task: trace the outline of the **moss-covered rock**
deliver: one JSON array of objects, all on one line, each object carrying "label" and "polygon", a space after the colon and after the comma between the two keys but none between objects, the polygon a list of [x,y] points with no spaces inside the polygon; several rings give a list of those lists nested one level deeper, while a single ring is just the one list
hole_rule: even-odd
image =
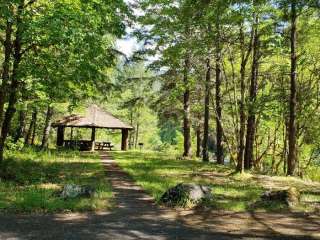
[{"label": "moss-covered rock", "polygon": [[280,202],[288,206],[294,206],[300,203],[300,193],[296,188],[292,187],[289,188],[284,190],[282,190],[268,191],[262,194],[261,199],[264,201],[275,201]]},{"label": "moss-covered rock", "polygon": [[212,191],[211,187],[190,183],[181,183],[177,185],[176,186],[169,189],[164,193],[160,199],[160,203],[173,207],[193,207],[204,201],[209,200],[213,197],[212,195]]},{"label": "moss-covered rock", "polygon": [[81,186],[73,184],[68,184],[64,186],[62,191],[59,194],[60,197],[64,199],[67,199],[81,197],[89,198],[93,196],[95,192],[95,189],[90,186]]}]

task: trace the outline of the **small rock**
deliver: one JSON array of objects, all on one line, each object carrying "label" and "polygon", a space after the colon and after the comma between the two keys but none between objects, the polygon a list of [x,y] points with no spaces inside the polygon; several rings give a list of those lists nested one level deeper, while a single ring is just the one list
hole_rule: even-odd
[{"label": "small rock", "polygon": [[203,201],[212,199],[212,188],[208,186],[204,186],[190,183],[180,183],[174,187],[169,189],[164,193],[160,199],[160,202],[166,205],[174,207],[180,206],[181,207],[186,207],[193,206],[197,205]]},{"label": "small rock", "polygon": [[95,192],[95,190],[90,186],[81,186],[73,184],[68,184],[64,186],[62,191],[59,194],[60,197],[65,199],[81,197],[89,198],[92,197]]},{"label": "small rock", "polygon": [[291,188],[284,190],[271,191],[271,190],[264,193],[263,194],[260,198],[264,201],[276,201],[281,202],[287,205],[288,206],[292,206],[297,205],[300,201],[300,193],[296,188],[292,187]]}]

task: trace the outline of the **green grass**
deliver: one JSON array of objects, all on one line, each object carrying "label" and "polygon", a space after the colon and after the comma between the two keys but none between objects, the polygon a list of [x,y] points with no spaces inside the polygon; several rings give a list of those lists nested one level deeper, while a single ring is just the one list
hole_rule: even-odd
[{"label": "green grass", "polygon": [[[294,186],[303,191],[302,197],[303,203],[295,208],[290,210],[303,211],[313,211],[317,205],[316,202],[320,203],[320,183],[306,182],[296,178],[276,177],[265,176],[247,173],[243,174],[233,174],[233,170],[225,166],[221,166],[211,163],[204,163],[194,160],[178,160],[174,157],[168,154],[152,152],[142,152],[134,151],[132,152],[114,152],[113,156],[123,169],[129,173],[135,180],[140,185],[158,201],[164,192],[170,187],[182,182],[192,182],[212,186],[214,198],[211,202],[207,203],[207,207],[214,209],[234,211],[250,211],[254,210],[265,211],[287,211],[289,210],[285,205],[276,202],[271,204],[260,201],[260,197],[263,192],[270,189],[282,189],[290,186]],[[304,201],[307,199],[311,201]]]},{"label": "green grass", "polygon": [[[57,151],[53,150],[47,151],[39,151],[29,148],[19,152],[15,152],[7,153],[5,163],[7,170],[5,174],[5,180],[0,180],[0,212],[13,212],[24,213],[33,212],[44,213],[63,212],[94,211],[106,209],[112,207],[112,190],[110,184],[106,181],[105,173],[97,155],[91,154],[80,154],[79,152],[67,151]],[[96,192],[92,198],[79,198],[64,200],[57,196],[57,191],[61,190],[64,184],[70,184],[89,185],[95,188]]]}]

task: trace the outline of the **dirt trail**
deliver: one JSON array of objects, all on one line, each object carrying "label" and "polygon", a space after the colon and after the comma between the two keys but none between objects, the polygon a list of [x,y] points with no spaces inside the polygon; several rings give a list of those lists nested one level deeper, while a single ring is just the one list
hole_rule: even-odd
[{"label": "dirt trail", "polygon": [[319,232],[320,228],[320,216],[313,216],[298,214],[234,213],[211,211],[202,212],[184,211],[176,211],[159,207],[154,204],[153,199],[137,186],[129,176],[121,170],[115,162],[105,153],[101,153],[102,162],[106,169],[107,176],[113,187],[117,206],[113,211],[109,212],[82,214],[28,215],[0,215],[0,239],[56,239],[119,239],[123,240],[140,239],[160,240],[173,239],[194,239],[198,240],[227,239],[308,239],[320,238]]}]

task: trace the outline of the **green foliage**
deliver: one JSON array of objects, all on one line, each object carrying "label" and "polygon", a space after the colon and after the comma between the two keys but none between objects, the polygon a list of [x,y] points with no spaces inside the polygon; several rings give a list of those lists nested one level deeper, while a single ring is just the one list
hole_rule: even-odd
[{"label": "green foliage", "polygon": [[176,124],[172,121],[166,121],[161,127],[160,131],[160,135],[162,142],[172,145],[177,145],[177,128]]},{"label": "green foliage", "polygon": [[5,147],[10,151],[21,151],[24,147],[24,139],[21,138],[16,142],[15,143],[12,137],[8,137],[6,140]]},{"label": "green foliage", "polygon": [[[51,4],[47,4],[45,10],[42,15],[38,15],[31,23],[26,36],[37,36],[37,39],[30,39],[29,41],[38,46],[36,57],[32,51],[27,56],[24,63],[25,73],[31,75],[36,81],[32,81],[30,85],[26,87],[33,91],[37,90],[38,97],[43,98],[48,101],[64,101],[71,98],[78,100],[94,96],[97,92],[101,91],[104,85],[109,80],[103,75],[104,68],[111,67],[114,63],[115,57],[111,51],[115,40],[114,36],[120,37],[124,32],[124,25],[121,19],[125,13],[123,11],[127,11],[126,6],[122,1],[106,5],[101,1],[56,1]],[[122,9],[121,13],[116,10]]]},{"label": "green foliage", "polygon": [[[319,130],[317,122],[319,111],[319,42],[319,15],[318,6],[315,1],[191,1],[187,0],[170,2],[161,0],[140,0],[137,6],[141,11],[137,21],[142,25],[136,32],[136,36],[145,43],[139,54],[143,53],[151,57],[149,67],[157,70],[161,87],[156,101],[154,105],[159,117],[160,136],[164,143],[175,144],[175,126],[182,126],[183,112],[183,93],[188,86],[191,92],[191,109],[192,125],[194,129],[203,129],[204,80],[206,76],[206,66],[208,59],[211,66],[210,105],[210,126],[214,126],[216,117],[214,72],[217,62],[216,53],[221,49],[222,81],[222,118],[225,158],[235,160],[239,149],[240,105],[241,95],[244,94],[244,111],[247,115],[250,108],[255,115],[256,121],[256,133],[254,157],[254,168],[262,172],[281,174],[285,169],[288,149],[287,138],[289,112],[288,103],[290,88],[290,56],[291,4],[296,3],[298,12],[297,29],[298,80],[297,89],[297,132],[299,166],[296,170],[296,175],[305,176],[312,165],[319,166],[318,157],[314,155],[319,151]],[[252,34],[256,27],[259,37],[258,47],[259,52],[257,90],[257,95],[254,101],[249,100],[249,89],[253,63]],[[246,63],[244,75],[244,91],[241,90],[241,75],[240,68],[246,58]],[[184,65],[187,57],[192,62],[187,70]],[[168,131],[164,131],[171,121],[175,123]],[[188,75],[188,85],[183,81],[186,71]],[[194,147],[196,134],[192,134]],[[210,131],[214,134],[216,130],[211,127]],[[219,36],[222,44],[217,44]],[[258,22],[254,20],[256,15]]]}]

